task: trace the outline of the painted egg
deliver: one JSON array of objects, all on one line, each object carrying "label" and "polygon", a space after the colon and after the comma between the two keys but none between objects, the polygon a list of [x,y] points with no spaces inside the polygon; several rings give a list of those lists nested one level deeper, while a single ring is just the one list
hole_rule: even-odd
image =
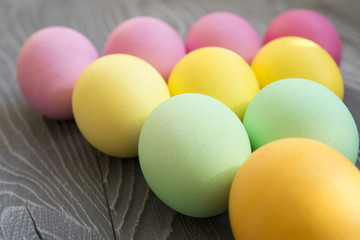
[{"label": "painted egg", "polygon": [[247,106],[250,101],[259,90],[259,86],[255,76],[249,65],[237,54],[227,49],[216,47],[207,47],[193,51],[180,60],[174,69],[170,76],[168,84],[169,89],[172,96],[184,93],[198,93],[210,96],[222,102],[235,112],[238,117],[242,119]]},{"label": "painted egg", "polygon": [[305,78],[320,83],[335,93],[339,98],[343,99],[344,91],[344,86],[340,70],[332,58],[322,47],[310,40],[298,37],[283,37],[274,40],[265,45],[256,55],[252,63],[252,68],[259,82],[261,88],[277,80],[288,78]]},{"label": "painted egg", "polygon": [[360,236],[360,172],[350,161],[337,151],[330,147],[314,140],[297,138],[299,139],[282,139],[265,145],[254,152],[239,169],[232,184],[229,199],[229,211],[231,227],[235,238],[240,240],[267,239],[317,240],[321,239],[334,240],[352,240]]},{"label": "painted egg", "polygon": [[72,119],[73,115],[71,101],[73,89],[76,82],[82,71],[92,62],[98,58],[98,54],[96,48],[85,36],[73,29],[59,26],[55,26],[42,29],[31,35],[26,41],[20,50],[17,62],[17,77],[20,88],[26,100],[35,110],[48,117],[61,120]]},{"label": "painted egg", "polygon": [[160,103],[169,98],[169,93],[166,84],[161,76],[150,64],[139,58],[130,55],[118,54],[114,54],[100,58],[87,67],[80,77],[74,89],[73,96],[73,107],[75,120],[81,132],[88,141],[97,149],[109,155],[117,157],[136,157],[138,154],[138,141],[141,128],[146,119],[152,110]]},{"label": "painted egg", "polygon": [[190,29],[186,37],[185,42],[187,53],[199,48],[213,46],[225,48],[233,51],[242,57],[250,64],[255,55],[262,45],[260,38],[255,29],[243,18],[233,13],[227,12],[214,12],[204,16],[195,22]]},{"label": "painted egg", "polygon": [[175,65],[186,53],[184,44],[178,33],[169,25],[165,22],[159,19],[151,17],[142,16],[140,17],[134,17],[125,21],[115,28],[108,38],[105,45],[104,51],[104,55],[119,53],[134,55],[146,61],[156,68],[166,81],[167,81],[169,75]]},{"label": "painted egg", "polygon": [[141,169],[147,182],[154,193],[168,206],[185,215],[196,217],[207,217],[219,214],[227,210],[230,186],[235,173],[251,152],[249,140],[243,125],[236,115],[225,105],[213,98],[199,94],[183,94],[171,98],[162,103],[150,114],[141,131],[139,142],[139,158]]},{"label": "painted egg", "polygon": [[243,122],[249,136],[253,150],[254,150],[269,142],[282,138],[297,137],[310,138],[326,144],[334,148],[344,155],[354,163],[356,162],[359,149],[359,137],[356,124],[350,112],[343,102],[334,94],[330,90],[315,82],[303,79],[284,79],[271,84],[262,89],[253,99],[247,108]]},{"label": "painted egg", "polygon": [[266,43],[280,37],[289,36],[296,36],[306,38],[315,42],[325,49],[332,57],[338,65],[340,65],[341,59],[341,50],[342,52],[341,41],[338,32],[330,21],[324,16],[312,10],[306,9],[292,9],[281,14],[274,19],[267,28],[264,38],[264,43]]}]

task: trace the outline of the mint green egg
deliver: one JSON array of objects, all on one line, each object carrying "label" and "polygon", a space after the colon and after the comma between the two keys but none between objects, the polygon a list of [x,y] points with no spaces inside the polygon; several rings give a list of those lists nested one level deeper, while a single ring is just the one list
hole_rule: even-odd
[{"label": "mint green egg", "polygon": [[245,113],[243,122],[249,136],[252,148],[254,150],[265,144],[278,139],[293,137],[300,137],[313,139],[328,145],[337,150],[354,163],[356,162],[359,149],[359,134],[354,119],[346,106],[335,94],[325,87],[315,82],[304,79],[297,79],[286,79],[272,83],[261,90],[251,101]]},{"label": "mint green egg", "polygon": [[228,206],[228,197],[232,181],[238,169],[251,153],[251,146],[245,128],[239,119],[229,108],[219,101],[208,96],[190,93],[175,96],[158,105],[149,116],[145,122],[141,131],[139,141],[139,159],[142,172],[150,188],[163,202],[176,211],[192,217],[210,217],[226,211]]}]

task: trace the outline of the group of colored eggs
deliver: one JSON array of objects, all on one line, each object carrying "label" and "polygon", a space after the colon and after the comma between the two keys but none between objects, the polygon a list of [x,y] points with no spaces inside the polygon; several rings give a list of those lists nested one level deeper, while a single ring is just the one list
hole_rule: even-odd
[{"label": "group of colored eggs", "polygon": [[166,204],[180,213],[196,217],[209,217],[224,212],[228,207],[234,236],[239,239],[346,239],[360,232],[360,174],[355,166],[359,148],[359,137],[355,121],[342,101],[344,88],[340,70],[341,48],[340,39],[334,27],[325,17],[311,10],[295,9],[282,14],[273,20],[266,32],[263,46],[255,30],[246,20],[232,13],[222,12],[211,13],[201,18],[190,28],[184,44],[176,31],[163,21],[150,17],[134,17],[120,24],[110,35],[105,45],[103,57],[99,58],[96,49],[86,37],[72,29],[61,27],[49,27],[34,33],[25,43],[20,52],[17,65],[17,76],[20,87],[29,104],[46,116],[57,119],[70,119],[73,115],[82,134],[94,147],[109,155],[126,158],[139,156],[140,165],[145,178],[153,192]]}]

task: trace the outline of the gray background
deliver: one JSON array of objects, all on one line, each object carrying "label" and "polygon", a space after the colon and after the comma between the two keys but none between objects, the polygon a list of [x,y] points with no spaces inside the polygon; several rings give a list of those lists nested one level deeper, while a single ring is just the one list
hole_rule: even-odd
[{"label": "gray background", "polygon": [[213,11],[224,10],[236,13],[247,19],[262,37],[269,22],[280,13],[291,8],[309,8],[320,12],[330,19],[339,31],[343,45],[343,58],[341,69],[345,84],[345,103],[352,113],[359,129],[360,119],[360,0],[296,0],[292,1],[228,0],[224,1],[208,0],[101,0],[0,0],[0,239],[182,239],[232,239],[227,213],[207,219],[197,219],[184,216],[173,211],[158,200],[148,187],[141,173],[137,159],[118,159],[109,157],[93,149],[84,139],[73,121],[55,121],[43,117],[28,106],[21,94],[16,81],[15,65],[18,52],[23,43],[30,34],[39,29],[51,25],[64,25],[74,28],[83,33],[94,43],[100,54],[108,35],[114,27],[127,18],[138,15],[150,15],[164,20],[170,24],[184,37],[191,24],[201,16]]}]

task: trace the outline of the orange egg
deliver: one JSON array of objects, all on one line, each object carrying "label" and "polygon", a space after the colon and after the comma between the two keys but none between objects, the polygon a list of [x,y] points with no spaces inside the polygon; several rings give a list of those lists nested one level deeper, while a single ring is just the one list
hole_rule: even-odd
[{"label": "orange egg", "polygon": [[263,239],[312,240],[324,239],[329,240],[347,240],[360,238],[360,174],[357,168],[344,156],[330,147],[314,140],[298,138],[292,138],[275,141],[265,145],[254,152],[245,162],[237,173],[232,184],[229,200],[229,211],[232,230],[236,239],[251,240]]}]

